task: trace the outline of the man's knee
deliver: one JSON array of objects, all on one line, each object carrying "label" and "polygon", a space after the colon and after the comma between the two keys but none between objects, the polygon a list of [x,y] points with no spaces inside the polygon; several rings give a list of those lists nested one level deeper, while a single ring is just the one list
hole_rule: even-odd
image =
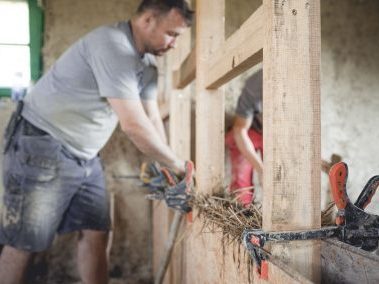
[{"label": "man's knee", "polygon": [[32,255],[32,253],[27,251],[18,249],[10,246],[4,246],[1,252],[1,256],[0,257],[2,260],[3,261],[7,261],[11,262],[16,261],[28,261]]}]

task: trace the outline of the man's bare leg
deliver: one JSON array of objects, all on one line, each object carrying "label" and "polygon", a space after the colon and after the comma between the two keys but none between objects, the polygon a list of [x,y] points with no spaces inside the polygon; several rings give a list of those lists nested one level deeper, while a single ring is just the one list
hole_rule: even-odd
[{"label": "man's bare leg", "polygon": [[0,283],[5,284],[21,284],[23,280],[29,261],[32,255],[32,253],[24,251],[8,246],[4,246],[0,258]]},{"label": "man's bare leg", "polygon": [[78,268],[83,284],[103,284],[107,283],[108,279],[108,273],[106,252],[107,238],[107,232],[96,231],[90,230],[82,230],[80,234],[78,245]]}]

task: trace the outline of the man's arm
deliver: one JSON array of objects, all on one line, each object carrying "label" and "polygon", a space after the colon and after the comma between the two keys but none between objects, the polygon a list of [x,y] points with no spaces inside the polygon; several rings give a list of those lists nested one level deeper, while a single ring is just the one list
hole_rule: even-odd
[{"label": "man's arm", "polygon": [[108,100],[113,109],[116,113],[119,119],[122,130],[124,131],[140,151],[158,161],[171,168],[179,173],[184,173],[184,161],[180,160],[173,152],[166,143],[164,143],[158,132],[146,114],[140,100],[129,100],[114,98],[108,98]]},{"label": "man's arm", "polygon": [[163,142],[167,144],[167,138],[159,109],[158,104],[156,100],[143,100],[142,103],[148,117],[156,129],[161,138],[162,138]]},{"label": "man's arm", "polygon": [[263,170],[263,162],[260,155],[256,151],[254,146],[248,135],[248,131],[251,125],[252,121],[252,117],[246,118],[236,115],[233,126],[233,133],[237,146],[241,153],[251,164],[257,172],[259,177],[259,180],[262,184]]}]

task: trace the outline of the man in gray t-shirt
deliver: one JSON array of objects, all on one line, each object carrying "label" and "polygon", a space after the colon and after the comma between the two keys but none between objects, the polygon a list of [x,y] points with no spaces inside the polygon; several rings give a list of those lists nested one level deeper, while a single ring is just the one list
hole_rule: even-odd
[{"label": "man in gray t-shirt", "polygon": [[133,39],[130,22],[121,22],[111,26],[104,26],[96,29],[85,36],[73,45],[59,58],[55,64],[37,83],[30,93],[25,97],[23,115],[29,122],[48,133],[58,140],[73,154],[79,158],[88,160],[94,158],[110,137],[118,122],[118,118],[108,99],[120,99],[130,101],[141,101],[145,104],[156,105],[157,75],[154,56],[150,54],[139,54]]},{"label": "man in gray t-shirt", "polygon": [[109,222],[108,205],[103,174],[98,153],[107,141],[118,123],[136,146],[144,153],[179,173],[183,173],[185,162],[177,157],[168,146],[156,99],[157,87],[157,73],[154,57],[162,55],[175,46],[176,39],[191,23],[193,14],[185,0],[143,0],[139,6],[136,15],[129,21],[98,28],[86,35],[71,46],[39,81],[25,98],[23,109],[12,118],[5,134],[6,145],[4,149],[4,207],[0,224],[0,244],[4,245],[0,259],[0,277],[2,283],[20,283],[32,252],[43,251],[49,247],[55,234],[76,231],[80,232],[78,250],[79,272],[84,283],[107,283],[107,270],[105,249]]},{"label": "man in gray t-shirt", "polygon": [[226,144],[229,148],[231,160],[232,179],[229,189],[231,193],[236,192],[237,200],[245,206],[249,206],[254,199],[254,191],[252,182],[254,171],[258,174],[258,178],[261,184],[262,182],[263,163],[262,158],[263,151],[262,126],[262,83],[262,69],[250,76],[247,80],[238,101],[234,121],[233,128],[226,136]]}]

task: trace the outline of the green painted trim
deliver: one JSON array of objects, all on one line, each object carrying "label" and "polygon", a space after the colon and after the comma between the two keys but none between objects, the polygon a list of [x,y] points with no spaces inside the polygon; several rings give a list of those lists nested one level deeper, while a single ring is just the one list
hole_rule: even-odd
[{"label": "green painted trim", "polygon": [[28,0],[29,12],[29,18],[30,40],[30,49],[31,79],[35,82],[41,77],[43,68],[41,50],[42,50],[43,40],[44,15],[43,11],[38,5],[36,0]]},{"label": "green painted trim", "polygon": [[0,88],[0,97],[10,97],[11,95],[11,89],[9,88]]}]

